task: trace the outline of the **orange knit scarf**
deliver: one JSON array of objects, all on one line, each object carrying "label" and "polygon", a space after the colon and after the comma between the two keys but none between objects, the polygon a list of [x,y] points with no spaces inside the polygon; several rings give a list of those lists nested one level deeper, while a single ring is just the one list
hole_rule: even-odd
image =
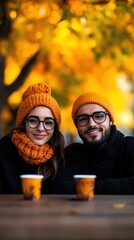
[{"label": "orange knit scarf", "polygon": [[21,133],[16,130],[14,130],[11,139],[12,141],[15,145],[18,150],[18,151],[20,155],[24,160],[27,163],[33,165],[39,165],[45,162],[50,159],[53,155],[53,150],[47,143],[41,146],[36,145],[27,137],[25,133]]}]

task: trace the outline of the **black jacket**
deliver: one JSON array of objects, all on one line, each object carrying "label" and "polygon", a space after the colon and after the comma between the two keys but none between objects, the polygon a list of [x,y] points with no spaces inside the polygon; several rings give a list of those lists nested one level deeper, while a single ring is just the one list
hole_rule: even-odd
[{"label": "black jacket", "polygon": [[[20,175],[23,174],[36,174],[37,172],[37,166],[33,166],[25,162],[18,153],[18,151],[14,144],[11,141],[11,139],[9,135],[5,136],[0,140],[0,194],[20,194],[22,193]],[[42,193],[47,193],[51,192],[51,180],[49,179],[47,180],[43,180],[42,189]]]},{"label": "black jacket", "polygon": [[87,144],[78,143],[74,143],[65,148],[65,167],[61,168],[61,170],[57,176],[56,180],[53,187],[53,192],[58,191],[57,193],[64,194],[75,194],[75,186],[73,178],[73,174],[93,174],[97,175],[95,187],[95,194],[134,194],[134,137],[126,137],[120,132],[116,128],[113,124],[111,135],[104,144],[96,147],[92,147]]}]

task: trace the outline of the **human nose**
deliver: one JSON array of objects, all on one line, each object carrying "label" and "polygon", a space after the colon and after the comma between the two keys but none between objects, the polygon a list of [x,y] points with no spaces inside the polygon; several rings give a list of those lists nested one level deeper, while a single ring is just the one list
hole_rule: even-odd
[{"label": "human nose", "polygon": [[37,129],[41,131],[44,131],[45,130],[43,121],[40,121],[38,126]]}]

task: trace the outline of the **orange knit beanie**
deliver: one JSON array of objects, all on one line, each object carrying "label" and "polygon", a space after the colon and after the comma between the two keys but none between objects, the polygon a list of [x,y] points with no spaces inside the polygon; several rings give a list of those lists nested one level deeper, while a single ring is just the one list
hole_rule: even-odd
[{"label": "orange knit beanie", "polygon": [[84,93],[78,97],[75,101],[73,105],[72,112],[72,117],[75,124],[75,116],[79,108],[83,105],[90,103],[94,103],[100,105],[104,108],[109,112],[111,121],[114,122],[114,111],[112,106],[109,100],[106,98],[97,93],[93,92],[88,92]]},{"label": "orange knit beanie", "polygon": [[21,124],[23,120],[32,109],[38,106],[44,106],[49,108],[52,112],[56,120],[56,122],[59,128],[61,121],[61,115],[59,106],[55,99],[51,96],[51,87],[46,84],[42,83],[38,83],[28,87],[26,91],[23,93],[22,100],[23,100],[18,110],[17,115],[16,124],[17,126],[21,125]]}]

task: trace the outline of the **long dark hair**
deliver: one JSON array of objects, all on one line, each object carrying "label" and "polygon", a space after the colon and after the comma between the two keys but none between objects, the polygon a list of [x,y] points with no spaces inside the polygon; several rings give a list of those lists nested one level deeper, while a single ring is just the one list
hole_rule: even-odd
[{"label": "long dark hair", "polygon": [[45,179],[49,177],[52,177],[52,179],[56,176],[58,169],[58,168],[60,164],[64,165],[64,158],[63,154],[64,146],[64,139],[63,135],[58,128],[56,124],[55,127],[54,133],[51,139],[50,139],[48,143],[52,148],[54,152],[54,153],[53,157],[46,162],[41,165],[40,165],[38,169],[40,174],[43,174]]},{"label": "long dark hair", "polygon": [[[38,166],[38,173],[44,175],[44,179],[46,179],[50,177],[52,179],[56,176],[58,169],[58,168],[60,164],[64,165],[64,158],[63,154],[64,146],[64,137],[60,130],[59,129],[56,123],[55,122],[55,127],[53,135],[51,139],[47,142],[52,148],[54,152],[53,156],[47,161],[44,163]],[[11,135],[13,131],[16,130],[20,132],[26,132],[25,129],[26,122],[26,118],[25,118],[20,126],[17,127],[12,130]]]}]

